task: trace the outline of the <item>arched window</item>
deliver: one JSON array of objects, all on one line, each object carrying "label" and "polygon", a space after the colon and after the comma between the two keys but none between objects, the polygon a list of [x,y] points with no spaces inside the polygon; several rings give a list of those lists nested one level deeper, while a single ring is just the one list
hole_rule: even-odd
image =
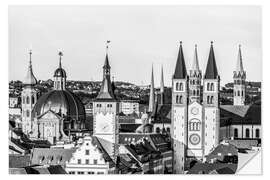
[{"label": "arched window", "polygon": [[192,85],[192,80],[190,80],[190,84]]},{"label": "arched window", "polygon": [[256,129],[255,134],[256,138],[260,138],[260,130],[258,129]]},{"label": "arched window", "polygon": [[238,138],[238,129],[236,127],[234,130],[234,138]]},{"label": "arched window", "polygon": [[196,96],[196,92],[197,91],[193,90],[193,95]]},{"label": "arched window", "polygon": [[170,128],[168,126],[166,129],[167,133],[170,133]]},{"label": "arched window", "polygon": [[176,95],[176,104],[180,103],[179,102],[179,97],[180,96]]},{"label": "arched window", "polygon": [[210,104],[213,104],[213,101],[214,97],[212,95],[211,97]]},{"label": "arched window", "polygon": [[211,97],[207,96],[207,104],[210,104],[210,98]]},{"label": "arched window", "polygon": [[238,96],[240,96],[240,91],[238,89]]},{"label": "arched window", "polygon": [[197,96],[201,95],[200,94],[200,91],[198,89],[197,91]]},{"label": "arched window", "polygon": [[207,91],[211,90],[210,89],[210,83],[207,83]]},{"label": "arched window", "polygon": [[180,83],[180,91],[183,91],[183,83]]},{"label": "arched window", "polygon": [[241,91],[242,94],[242,98],[244,95],[244,93],[242,89],[242,93]]},{"label": "arched window", "polygon": [[184,103],[183,102],[183,98],[184,97],[180,96],[179,101],[180,104]]},{"label": "arched window", "polygon": [[195,80],[193,80],[193,85],[195,85]]},{"label": "arched window", "polygon": [[214,91],[214,83],[211,83],[211,91]]},{"label": "arched window", "polygon": [[23,97],[23,104],[25,104],[25,97]]},{"label": "arched window", "polygon": [[32,104],[36,103],[35,102],[35,98],[36,97],[32,96]]},{"label": "arched window", "polygon": [[156,129],[156,133],[160,134],[158,133],[160,133],[160,128],[158,126]]},{"label": "arched window", "polygon": [[26,99],[26,103],[29,104],[30,102],[29,96],[27,96]]},{"label": "arched window", "polygon": [[26,111],[26,116],[29,117],[30,115],[29,110]]},{"label": "arched window", "polygon": [[234,96],[237,96],[236,90],[234,93]]},{"label": "arched window", "polygon": [[246,138],[250,138],[250,132],[248,128],[246,130]]},{"label": "arched window", "polygon": [[176,89],[178,92],[179,88],[179,83],[177,81],[176,85]]},{"label": "arched window", "polygon": [[197,81],[197,85],[200,85],[200,81],[198,79]]}]

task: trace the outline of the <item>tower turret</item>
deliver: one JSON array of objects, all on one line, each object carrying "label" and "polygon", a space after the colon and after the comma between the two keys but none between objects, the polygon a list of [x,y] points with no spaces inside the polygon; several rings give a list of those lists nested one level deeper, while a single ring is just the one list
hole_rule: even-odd
[{"label": "tower turret", "polygon": [[244,71],[242,59],[241,46],[242,45],[239,45],[238,56],[236,67],[235,71],[233,72],[234,86],[234,94],[233,104],[236,105],[245,105],[245,99],[246,89],[245,85],[246,77],[246,72]]},{"label": "tower turret", "polygon": [[32,52],[30,49],[29,54],[29,64],[26,76],[23,82],[23,87],[21,95],[22,103],[22,130],[26,135],[31,136],[33,124],[32,111],[33,108],[37,100],[37,91],[35,88],[36,83],[37,85],[37,80],[34,75],[33,73],[32,64]]},{"label": "tower turret", "polygon": [[196,101],[196,102],[200,103],[201,101],[201,78],[202,80],[201,70],[199,68],[198,56],[197,51],[197,45],[195,45],[194,60],[193,59],[192,69],[190,70],[189,83],[189,91],[190,89],[189,98],[189,102],[191,103]]},{"label": "tower turret", "polygon": [[67,78],[65,70],[62,68],[62,64],[61,62],[63,54],[61,51],[58,53],[59,57],[59,67],[55,70],[54,75],[54,90],[65,90],[66,88],[66,78]]},{"label": "tower turret", "polygon": [[179,174],[184,173],[184,167],[186,154],[187,140],[187,115],[188,93],[188,80],[189,78],[187,74],[182,45],[182,41],[181,40],[178,54],[175,71],[172,80],[172,115],[171,120],[172,118],[171,127],[172,133],[171,133],[174,152],[174,164],[173,162],[174,173]]},{"label": "tower turret", "polygon": [[160,104],[163,105],[164,103],[164,82],[163,69],[163,65],[161,68],[161,74],[160,89]]},{"label": "tower turret", "polygon": [[155,104],[155,96],[154,83],[154,79],[153,68],[153,64],[152,66],[151,79],[150,90],[149,97],[149,101],[148,112],[153,112]]}]

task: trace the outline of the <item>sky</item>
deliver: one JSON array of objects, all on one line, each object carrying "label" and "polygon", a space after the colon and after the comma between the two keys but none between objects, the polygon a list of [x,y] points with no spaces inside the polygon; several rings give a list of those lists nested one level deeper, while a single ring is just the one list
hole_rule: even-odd
[{"label": "sky", "polygon": [[54,71],[58,66],[59,62],[58,51],[63,51],[62,64],[67,73],[67,80],[98,81],[102,80],[102,68],[105,58],[107,40],[111,41],[108,50],[112,76],[114,76],[116,81],[125,81],[141,85],[149,85],[151,78],[151,67],[153,63],[156,88],[160,85],[161,68],[163,64],[165,86],[171,86],[171,79],[174,72],[180,41],[182,41],[185,60],[188,71],[192,65],[194,54],[194,45],[198,44],[198,55],[200,67],[204,75],[210,47],[210,41],[213,41],[216,60],[219,73],[221,77],[221,86],[232,81],[233,72],[236,66],[238,51],[238,45],[241,43],[244,69],[247,73],[247,81],[262,81],[262,31],[261,6],[9,6],[9,80],[23,80],[26,75],[29,58],[28,51],[32,49],[32,61],[34,74],[38,80],[52,79]]}]

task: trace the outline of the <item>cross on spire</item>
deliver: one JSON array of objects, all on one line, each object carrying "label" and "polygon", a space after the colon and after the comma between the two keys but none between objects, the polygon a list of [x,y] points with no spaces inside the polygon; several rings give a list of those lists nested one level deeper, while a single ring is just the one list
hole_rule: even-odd
[{"label": "cross on spire", "polygon": [[58,54],[59,56],[59,67],[62,68],[61,63],[61,59],[63,55],[63,54],[60,50]]}]

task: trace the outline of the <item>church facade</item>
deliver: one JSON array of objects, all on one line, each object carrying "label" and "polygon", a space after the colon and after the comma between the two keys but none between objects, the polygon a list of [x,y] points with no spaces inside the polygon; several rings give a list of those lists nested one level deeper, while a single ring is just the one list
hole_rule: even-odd
[{"label": "church facade", "polygon": [[[219,104],[219,94],[220,78],[218,74],[212,41],[211,44],[209,56],[205,74],[202,79],[201,72],[199,68],[197,52],[197,47],[195,47],[195,51],[194,60],[192,68],[188,75],[186,68],[182,44],[180,42],[180,46],[176,66],[172,81],[172,99],[171,122],[171,130],[172,144],[174,151],[174,159],[173,161],[174,173],[179,174],[184,173],[184,171],[186,160],[190,158],[203,159],[205,155],[209,154],[218,144],[219,140],[219,121],[220,117]],[[202,87],[202,93],[201,90],[201,83],[203,79]]]}]

